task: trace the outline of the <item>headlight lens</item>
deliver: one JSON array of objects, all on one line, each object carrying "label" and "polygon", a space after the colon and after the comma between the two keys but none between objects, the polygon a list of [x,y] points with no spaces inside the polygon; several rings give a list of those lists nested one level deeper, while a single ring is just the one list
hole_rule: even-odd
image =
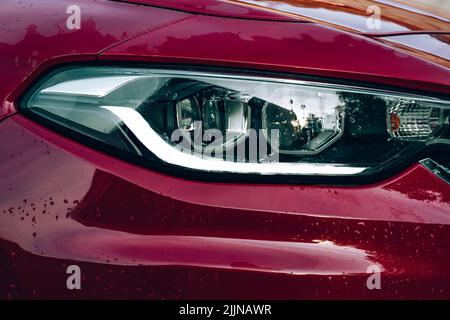
[{"label": "headlight lens", "polygon": [[209,172],[244,173],[275,175],[311,175],[344,176],[366,174],[382,168],[385,164],[435,140],[443,141],[449,138],[450,101],[430,97],[332,84],[286,79],[178,70],[114,67],[70,67],[53,72],[37,85],[23,100],[21,107],[30,114],[37,115],[122,151],[146,159],[159,161],[179,167]]}]

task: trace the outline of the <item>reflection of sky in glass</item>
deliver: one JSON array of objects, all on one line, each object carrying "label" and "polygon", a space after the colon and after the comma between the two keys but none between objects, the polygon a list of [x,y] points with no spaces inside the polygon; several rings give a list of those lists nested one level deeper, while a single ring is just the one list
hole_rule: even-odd
[{"label": "reflection of sky in glass", "polygon": [[432,35],[421,34],[419,35],[403,35],[387,37],[383,37],[383,39],[403,45],[426,52],[445,59],[450,60],[450,46],[446,43],[432,36]]},{"label": "reflection of sky in glass", "polygon": [[389,0],[377,0],[376,2],[393,6],[404,9],[408,11],[415,12],[424,15],[439,19],[448,21],[448,20],[441,16],[436,15],[430,12],[422,10],[416,7],[411,6],[411,3],[413,6],[415,2],[422,2],[428,5],[436,7],[436,8],[447,9],[447,11],[450,6],[450,1],[448,0],[436,0],[414,1],[410,0],[410,4],[401,3],[395,1]]},{"label": "reflection of sky in glass", "polygon": [[[370,30],[367,26],[367,18],[371,15],[360,15],[353,13],[346,12],[338,10],[333,10],[321,8],[302,7],[300,3],[296,6],[288,4],[269,1],[243,0],[241,2],[258,5],[285,12],[301,15],[315,19],[328,22],[334,24],[340,25],[363,32],[375,31],[377,30]],[[389,32],[408,31],[410,29],[394,22],[388,21],[382,19],[381,26],[383,32]]]}]

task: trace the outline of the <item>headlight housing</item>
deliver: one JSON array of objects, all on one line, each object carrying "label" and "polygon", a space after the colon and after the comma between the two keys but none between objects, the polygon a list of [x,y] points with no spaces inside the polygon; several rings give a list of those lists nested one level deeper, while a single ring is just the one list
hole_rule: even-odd
[{"label": "headlight housing", "polygon": [[450,136],[449,129],[450,101],[439,98],[331,83],[233,73],[221,71],[209,72],[179,69],[90,66],[64,67],[50,74],[31,89],[20,103],[24,112],[105,144],[120,152],[139,158],[141,162],[168,164],[174,168],[211,174],[243,174],[273,176],[299,176],[349,177],[376,174],[395,164],[413,158],[414,154],[432,144],[447,144]]}]

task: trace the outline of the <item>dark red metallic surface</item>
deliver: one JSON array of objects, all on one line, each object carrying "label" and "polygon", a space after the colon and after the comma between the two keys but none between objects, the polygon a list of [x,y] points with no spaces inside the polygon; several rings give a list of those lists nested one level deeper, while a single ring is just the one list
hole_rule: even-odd
[{"label": "dark red metallic surface", "polygon": [[[167,175],[124,162],[68,139],[18,114],[9,115],[17,109],[17,99],[29,82],[54,64],[82,59],[104,59],[165,62],[249,68],[346,78],[403,86],[407,88],[448,93],[450,86],[449,70],[363,37],[308,23],[286,23],[195,15],[170,10],[101,1],[85,1],[86,8],[95,8],[81,20],[92,18],[97,27],[81,31],[78,40],[62,45],[60,31],[45,19],[39,22],[38,13],[60,12],[64,15],[66,2],[60,9],[53,2],[41,1],[39,10],[23,8],[15,31],[0,41],[0,47],[8,49],[0,55],[2,70],[8,76],[0,78],[0,97],[5,117],[0,122],[0,298],[189,298],[306,298],[333,299],[412,298],[450,298],[450,185],[418,164],[387,180],[373,185],[347,187],[221,183],[192,181]],[[382,270],[382,290],[369,290],[366,285],[367,266],[378,264]],[[68,290],[66,269],[69,264],[80,265],[82,272],[82,290]],[[106,16],[112,13],[95,6],[109,6],[123,21],[107,22]],[[28,41],[27,28],[34,24],[39,26]],[[46,53],[30,60],[36,47]],[[6,12],[15,12],[16,3],[12,1]],[[38,2],[22,1],[25,6]],[[16,56],[20,57],[18,66],[14,61]],[[126,29],[127,37],[120,36]]]},{"label": "dark red metallic surface", "polygon": [[[302,21],[318,22],[342,29],[358,33],[370,35],[383,35],[399,33],[432,32],[450,32],[450,11],[443,4],[439,7],[434,7],[432,3],[404,0],[295,0],[205,0],[198,1],[185,0],[118,0],[126,2],[145,4],[152,6],[158,6],[196,13],[219,16],[252,19]],[[376,5],[380,11],[381,29],[370,29],[367,24],[367,18],[374,12],[367,9]]]},{"label": "dark red metallic surface", "polygon": [[[223,297],[246,298],[303,298],[450,297],[448,266],[450,258],[447,248],[449,239],[450,186],[419,165],[389,181],[365,187],[335,187],[232,184],[197,182],[171,177],[120,161],[62,137],[16,114],[0,125],[0,135],[15,138],[1,140],[0,197],[3,209],[0,213],[0,235],[2,239],[3,263],[0,267],[7,290],[0,291],[12,297],[117,297],[200,298]],[[65,266],[74,263],[80,265],[85,276],[85,288],[76,294],[65,289]],[[375,263],[382,267],[384,288],[378,292],[368,290],[365,285],[366,267]],[[271,290],[260,290],[267,285]]]},{"label": "dark red metallic surface", "polygon": [[[56,62],[48,59],[55,59],[59,62],[94,60],[97,53],[115,44],[120,43],[137,35],[169,24],[188,17],[187,13],[121,3],[114,3],[104,0],[100,1],[84,0],[76,1],[81,10],[81,28],[77,30],[69,30],[66,26],[66,20],[69,16],[66,12],[66,8],[74,2],[69,0],[52,1],[46,0],[18,0],[2,3],[0,14],[2,27],[0,33],[0,68],[2,72],[0,79],[0,119],[5,115],[16,111],[13,102],[17,97],[11,93],[30,73],[38,67],[45,69]],[[113,21],[110,13],[113,9],[115,13]]]},{"label": "dark red metallic surface", "polygon": [[407,54],[368,38],[309,23],[287,23],[234,19],[231,23],[228,19],[206,16],[194,16],[187,19],[158,30],[148,33],[107,50],[100,55],[100,59],[113,60],[134,60],[141,61],[186,63],[206,65],[242,67],[275,71],[286,71],[307,74],[381,83],[415,89],[446,93],[450,92],[450,73],[449,69]]},{"label": "dark red metallic surface", "polygon": [[178,10],[190,13],[195,13],[232,18],[263,20],[288,21],[297,21],[302,20],[297,17],[291,16],[285,13],[274,10],[271,10],[260,6],[256,6],[249,4],[225,0],[202,0],[200,1],[184,0],[113,0],[116,1],[141,4]]}]

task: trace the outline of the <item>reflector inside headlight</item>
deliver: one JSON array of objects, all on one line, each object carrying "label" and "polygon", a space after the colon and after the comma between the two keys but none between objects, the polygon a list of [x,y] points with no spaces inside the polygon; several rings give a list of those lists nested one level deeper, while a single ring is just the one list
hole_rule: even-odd
[{"label": "reflector inside headlight", "polygon": [[390,101],[388,108],[388,114],[389,124],[388,128],[390,133],[393,137],[404,138],[425,138],[429,137],[444,124],[447,119],[448,121],[448,110],[441,108],[436,108],[435,104],[426,102],[402,100],[397,99],[394,101]]},{"label": "reflector inside headlight", "polygon": [[442,99],[363,88],[286,79],[176,70],[113,67],[71,67],[54,72],[37,85],[24,100],[22,106],[24,110],[76,131],[91,138],[142,158],[156,159],[179,167],[210,172],[305,175],[355,175],[365,173],[410,150],[412,146],[438,138],[448,139],[450,102]]}]

